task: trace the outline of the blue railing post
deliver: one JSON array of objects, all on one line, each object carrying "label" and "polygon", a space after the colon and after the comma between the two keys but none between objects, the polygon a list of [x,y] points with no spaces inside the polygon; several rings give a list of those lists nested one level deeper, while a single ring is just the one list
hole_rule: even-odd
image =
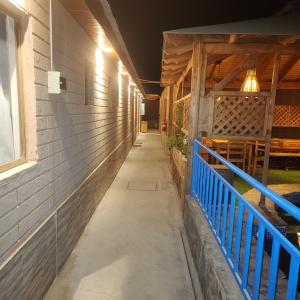
[{"label": "blue railing post", "polygon": [[[300,221],[300,209],[262,184],[206,146],[195,140],[193,145],[191,186],[192,194],[200,206],[228,264],[243,294],[246,299],[258,299],[263,292],[265,298],[272,300],[276,296],[278,287],[277,282],[281,249],[287,252],[290,257],[290,270],[288,276],[288,285],[285,291],[280,291],[286,293],[286,299],[290,300],[298,298],[298,285],[300,258],[300,251],[280,232],[227,181],[199,154],[199,150],[204,151],[226,167],[232,172],[264,195],[271,201],[296,220]],[[268,285],[261,288],[262,268],[264,264],[265,250],[265,239],[271,235],[272,245],[272,253],[270,259],[268,277]],[[255,236],[256,228],[258,228],[258,232]]]},{"label": "blue railing post", "polygon": [[197,171],[198,173],[197,166],[198,166],[197,161],[197,156],[199,149],[199,145],[195,140],[193,144],[192,162],[192,184],[191,191],[192,189],[192,194],[195,198],[196,194],[196,193],[197,175]]}]

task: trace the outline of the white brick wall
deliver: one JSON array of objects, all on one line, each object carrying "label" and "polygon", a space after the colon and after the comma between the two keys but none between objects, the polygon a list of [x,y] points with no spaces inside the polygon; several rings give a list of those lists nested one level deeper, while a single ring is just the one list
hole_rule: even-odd
[{"label": "white brick wall", "polygon": [[[50,64],[49,33],[49,12],[47,0],[30,0],[32,34],[34,70],[24,70],[24,74],[28,72],[34,72],[34,83],[36,99],[36,112],[37,132],[28,133],[37,136],[37,162],[25,167],[20,171],[9,170],[5,177],[1,173],[0,182],[0,257],[4,258],[12,250],[50,214],[109,154],[115,147],[131,133],[131,106],[128,102],[128,82],[124,76],[123,98],[118,101],[112,99],[108,93],[108,78],[110,77],[117,81],[118,61],[105,54],[104,74],[101,79],[101,72],[97,71],[95,58],[96,48],[94,44],[83,30],[57,0],[54,1],[54,66],[67,80],[67,91],[59,95],[48,95],[47,88],[47,73]],[[87,59],[95,64],[95,71],[98,75],[95,85],[95,94],[94,105],[85,105],[85,71]]]}]

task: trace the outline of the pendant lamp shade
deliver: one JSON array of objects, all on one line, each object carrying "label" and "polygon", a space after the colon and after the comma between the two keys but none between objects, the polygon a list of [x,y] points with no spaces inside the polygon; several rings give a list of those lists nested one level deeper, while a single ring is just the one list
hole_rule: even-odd
[{"label": "pendant lamp shade", "polygon": [[260,90],[259,85],[257,79],[256,73],[256,69],[249,69],[247,72],[247,74],[241,89],[241,91],[246,92],[259,92]]}]

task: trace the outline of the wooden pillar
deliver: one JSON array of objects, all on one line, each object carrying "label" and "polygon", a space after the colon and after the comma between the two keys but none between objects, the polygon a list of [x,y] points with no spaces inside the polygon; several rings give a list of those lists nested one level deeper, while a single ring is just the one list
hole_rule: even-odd
[{"label": "wooden pillar", "polygon": [[[269,103],[269,108],[267,114],[267,128],[265,146],[265,152],[263,170],[262,179],[262,183],[265,185],[269,184],[268,183],[269,159],[269,155],[271,146],[271,136],[272,132],[273,116],[276,96],[278,79],[278,76],[280,64],[280,53],[276,51],[274,58],[273,74],[272,76],[271,91]],[[261,195],[261,199],[259,204],[261,207],[265,207],[265,199],[264,195]]]},{"label": "wooden pillar", "polygon": [[176,117],[174,113],[174,103],[177,99],[178,91],[179,89],[177,83],[175,83],[173,87],[172,96],[172,113],[171,128],[172,128],[171,131],[171,135],[174,136],[176,132],[176,129],[174,125],[173,124],[174,120],[175,122],[175,117]]},{"label": "wooden pillar", "polygon": [[174,94],[173,89],[174,91],[174,85],[170,85],[168,89],[168,122],[167,127],[168,125],[167,132],[167,137],[168,137],[172,136],[173,120],[173,108]]},{"label": "wooden pillar", "polygon": [[192,165],[193,143],[195,139],[200,137],[199,134],[198,124],[199,120],[199,113],[202,114],[199,112],[199,108],[204,99],[205,93],[206,68],[207,62],[207,55],[205,45],[199,41],[195,41],[193,47],[192,67],[191,90],[191,102],[190,106],[189,127],[188,145],[187,158],[186,178],[185,189],[186,193],[190,193],[191,185]]}]

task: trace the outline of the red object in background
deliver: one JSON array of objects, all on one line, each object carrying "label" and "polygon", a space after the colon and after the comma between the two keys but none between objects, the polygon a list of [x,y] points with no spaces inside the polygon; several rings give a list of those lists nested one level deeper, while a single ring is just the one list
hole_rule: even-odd
[{"label": "red object in background", "polygon": [[163,121],[162,127],[162,131],[166,131],[167,129],[167,125],[166,120],[164,123]]}]

